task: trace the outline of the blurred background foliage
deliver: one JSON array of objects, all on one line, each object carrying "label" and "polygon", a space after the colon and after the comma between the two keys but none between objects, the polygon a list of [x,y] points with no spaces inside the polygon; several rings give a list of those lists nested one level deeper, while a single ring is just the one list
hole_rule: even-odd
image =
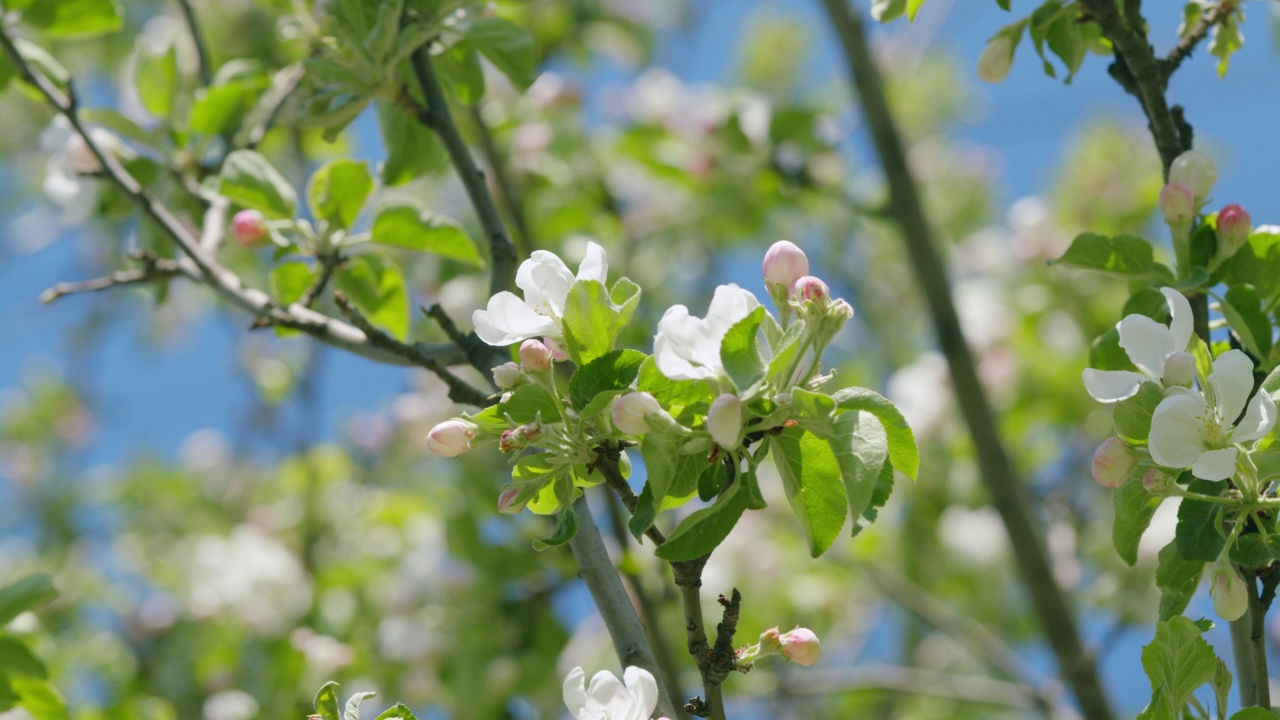
[{"label": "blurred background foliage", "polygon": [[[425,430],[456,412],[441,383],[420,371],[401,371],[366,393],[367,363],[348,363],[308,340],[247,331],[202,289],[176,283],[165,291],[135,289],[61,301],[81,307],[47,328],[30,299],[0,288],[0,315],[44,340],[8,349],[0,396],[0,579],[51,571],[63,597],[37,616],[22,615],[8,629],[32,640],[77,718],[303,718],[326,679],[408,704],[422,718],[560,718],[560,681],[571,666],[611,667],[615,660],[566,549],[534,553],[530,541],[550,531],[543,517],[499,517],[494,504],[509,471],[492,451],[447,461],[424,452]],[[715,62],[687,60],[706,8],[679,0],[548,0],[494,5],[493,11],[533,30],[541,74],[523,94],[486,63],[483,99],[454,96],[454,115],[482,165],[503,167],[503,211],[520,247],[554,249],[575,264],[590,237],[605,245],[612,266],[646,291],[628,341],[644,348],[665,306],[685,301],[698,313],[716,282],[736,281],[759,292],[758,258],[773,239],[793,238],[859,314],[838,340],[838,382],[883,389],[905,412],[923,446],[919,482],[900,483],[879,524],[810,562],[774,479],[762,479],[771,507],[747,515],[712,559],[703,582],[709,594],[742,589],[744,638],[772,626],[810,626],[823,638],[824,661],[809,670],[767,663],[727,684],[734,718],[973,718],[1041,716],[1062,692],[1010,564],[1006,536],[981,484],[915,284],[892,226],[883,218],[884,188],[815,17],[769,4],[752,11],[739,36],[718,38]],[[1046,266],[1080,230],[1152,236],[1159,170],[1144,128],[1097,113],[1067,136],[1039,140],[1061,148],[1038,193],[1008,201],[1001,149],[954,136],[988,101],[948,46],[919,30],[966,6],[931,3],[911,29],[895,28],[879,39],[895,107],[953,274],[957,303],[1017,465],[1033,485],[1059,584],[1071,591],[1105,663],[1122,714],[1146,704],[1136,654],[1155,618],[1154,555],[1173,527],[1161,509],[1135,569],[1123,566],[1110,545],[1110,496],[1088,480],[1087,463],[1110,418],[1080,387],[1089,341],[1114,323],[1126,292],[1117,282]],[[128,0],[123,31],[87,41],[33,36],[76,76],[85,106],[117,111],[95,115],[151,164],[152,188],[179,203],[185,191],[164,166],[198,167],[225,147],[227,132],[176,143],[151,118],[201,98],[193,51],[175,2]],[[97,181],[61,207],[45,199],[47,109],[12,90],[0,100],[5,264],[21,269],[53,244],[73,246],[61,279],[91,277],[124,265],[131,251],[162,248],[116,193]],[[147,370],[98,367],[113,333],[153,354],[189,340],[194,331],[232,337],[233,357],[203,357],[183,371],[192,386],[222,379],[236,411],[172,444],[143,434],[103,452],[123,403],[164,426],[185,392],[146,395]],[[232,0],[193,3],[214,69],[240,64],[234,89],[249,99],[267,91],[273,73],[309,52],[295,12],[306,2]],[[306,81],[258,146],[298,187],[322,161],[347,154],[389,164],[372,109],[330,142],[305,121]],[[678,601],[663,566],[623,532],[606,533],[633,590],[651,610],[688,695],[697,675],[683,648]],[[487,277],[462,264],[408,251],[392,252],[415,306],[437,302],[464,325],[487,296]],[[482,236],[442,153],[428,142],[383,196],[415,196]],[[267,287],[271,251],[227,245],[223,259],[256,286]],[[430,322],[413,322],[415,338],[444,340]],[[599,516],[621,518],[601,492]]]}]

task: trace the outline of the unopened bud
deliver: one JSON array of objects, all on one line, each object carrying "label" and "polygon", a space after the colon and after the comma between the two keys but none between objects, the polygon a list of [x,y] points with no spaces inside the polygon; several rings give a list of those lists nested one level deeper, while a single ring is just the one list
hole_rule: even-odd
[{"label": "unopened bud", "polygon": [[1179,351],[1171,354],[1165,361],[1162,381],[1166,388],[1175,386],[1190,387],[1197,371],[1195,358],[1189,352]]},{"label": "unopened bud", "polygon": [[470,449],[470,442],[475,436],[478,430],[478,426],[466,420],[459,418],[454,418],[438,424],[428,432],[426,445],[429,451],[435,454],[447,457],[455,457]]},{"label": "unopened bud", "polygon": [[713,440],[722,448],[728,450],[734,449],[741,443],[742,423],[742,412],[741,401],[736,395],[725,393],[717,397],[710,406],[706,419],[706,426]]},{"label": "unopened bud", "polygon": [[1171,226],[1178,226],[1187,224],[1194,218],[1196,211],[1195,203],[1192,192],[1187,186],[1179,183],[1168,183],[1162,189],[1159,196],[1159,206],[1167,224]]},{"label": "unopened bud", "polygon": [[851,319],[854,315],[854,311],[851,305],[843,299],[835,300],[829,311],[829,315],[833,318],[844,321]]},{"label": "unopened bud", "polygon": [[646,416],[665,413],[659,402],[650,394],[646,392],[633,392],[617,397],[612,406],[611,414],[614,426],[622,432],[631,435],[643,435],[652,430]]},{"label": "unopened bud", "polygon": [[1128,446],[1115,437],[1110,437],[1101,444],[1094,453],[1091,467],[1092,475],[1097,482],[1105,487],[1116,488],[1124,484],[1136,463],[1137,459]]},{"label": "unopened bud", "polygon": [[525,449],[531,443],[542,436],[542,427],[534,422],[504,431],[501,435],[499,442],[499,449],[503,452],[511,452]]},{"label": "unopened bud", "polygon": [[797,627],[791,631],[780,636],[781,646],[781,654],[789,660],[805,667],[812,666],[819,658],[821,653],[819,637],[809,629]]},{"label": "unopened bud", "polygon": [[1192,194],[1194,202],[1197,207],[1204,203],[1217,180],[1217,171],[1214,162],[1206,155],[1193,150],[1188,150],[1179,155],[1170,166],[1169,175],[1169,182],[1184,185]]},{"label": "unopened bud", "polygon": [[801,299],[807,301],[812,301],[818,304],[823,304],[829,299],[830,293],[828,285],[817,277],[807,275],[796,280],[792,293],[793,299]]},{"label": "unopened bud", "polygon": [[1250,215],[1239,204],[1231,204],[1224,207],[1219,213],[1217,221],[1218,234],[1220,241],[1219,253],[1224,257],[1231,257],[1244,245],[1253,229]]},{"label": "unopened bud", "polygon": [[789,241],[781,240],[773,244],[765,254],[763,264],[763,275],[766,282],[789,288],[800,278],[809,274],[809,263],[805,254],[799,247]]},{"label": "unopened bud", "polygon": [[523,367],[527,371],[533,373],[543,373],[549,370],[553,355],[553,351],[537,339],[527,339],[522,343],[519,353]]},{"label": "unopened bud", "polygon": [[237,212],[234,216],[232,222],[232,231],[237,242],[243,246],[248,247],[258,244],[268,237],[268,232],[263,214],[257,210],[248,209]]},{"label": "unopened bud", "polygon": [[564,349],[560,346],[559,342],[552,338],[543,338],[542,342],[552,353],[552,359],[555,361],[563,361],[569,358]]},{"label": "unopened bud", "polygon": [[989,83],[1000,83],[1006,78],[1011,68],[1014,55],[1015,45],[1013,38],[1007,33],[1001,32],[989,40],[978,60],[977,73],[980,79]]},{"label": "unopened bud", "polygon": [[1145,490],[1152,495],[1163,496],[1168,492],[1169,486],[1169,477],[1162,471],[1155,468],[1149,468],[1143,475],[1141,481]]},{"label": "unopened bud", "polygon": [[515,386],[519,381],[521,370],[519,365],[514,362],[507,362],[492,369],[494,383],[500,390],[508,390]]},{"label": "unopened bud", "polygon": [[1243,616],[1248,608],[1249,587],[1228,560],[1220,560],[1212,567],[1210,592],[1213,602],[1215,611],[1223,620],[1234,621]]}]

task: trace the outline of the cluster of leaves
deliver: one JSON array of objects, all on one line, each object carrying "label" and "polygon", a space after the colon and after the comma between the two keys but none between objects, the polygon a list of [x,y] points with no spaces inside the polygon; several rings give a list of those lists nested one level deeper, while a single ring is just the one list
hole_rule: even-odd
[{"label": "cluster of leaves", "polygon": [[[20,634],[0,630],[0,713],[19,706],[36,720],[67,720],[68,712],[62,697],[49,682],[47,668],[32,650],[28,641]],[[4,627],[22,613],[35,610],[55,599],[59,594],[46,575],[34,575],[19,580],[0,588],[0,628]]]}]

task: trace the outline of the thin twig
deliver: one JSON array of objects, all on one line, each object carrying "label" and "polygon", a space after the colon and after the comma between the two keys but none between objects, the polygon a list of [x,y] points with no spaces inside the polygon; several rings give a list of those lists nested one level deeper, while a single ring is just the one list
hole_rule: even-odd
[{"label": "thin twig", "polygon": [[40,294],[40,302],[47,304],[68,295],[90,292],[96,292],[122,286],[153,283],[170,279],[184,274],[182,267],[177,261],[156,258],[152,256],[144,256],[140,259],[143,267],[127,270],[119,270],[102,277],[76,282],[61,282]]},{"label": "thin twig", "polygon": [[333,297],[335,303],[343,313],[366,337],[371,345],[401,355],[411,364],[426,368],[441,378],[449,388],[449,398],[455,402],[484,407],[496,401],[456,376],[447,368],[428,355],[423,354],[413,346],[401,343],[368,321],[341,292],[335,291]]},{"label": "thin twig", "polygon": [[1174,73],[1185,59],[1189,57],[1197,45],[1206,38],[1210,30],[1217,24],[1226,20],[1235,10],[1235,3],[1231,0],[1223,0],[1206,11],[1192,28],[1167,55],[1162,62],[1162,70],[1166,79]]},{"label": "thin twig", "polygon": [[205,43],[190,0],[177,0],[185,20],[196,51],[198,70],[202,86],[210,86],[212,79],[212,71]]},{"label": "thin twig", "polygon": [[484,118],[479,105],[474,105],[470,108],[472,119],[475,125],[483,153],[490,170],[493,174],[499,197],[505,206],[517,231],[517,249],[521,256],[526,257],[530,255],[534,245],[534,241],[528,226],[525,210],[521,197],[516,193],[513,185],[505,169],[505,162],[497,147],[492,134]]},{"label": "thin twig", "polygon": [[442,306],[437,303],[427,307],[421,307],[422,311],[439,325],[446,335],[465,355],[467,359],[478,371],[487,376],[492,368],[495,357],[494,349],[482,341],[475,334],[467,335],[462,332],[444,310]]},{"label": "thin twig", "polygon": [[983,479],[1010,537],[1020,574],[1049,643],[1087,718],[1094,720],[1111,720],[1113,715],[1092,658],[1085,649],[1067,599],[1055,579],[1025,485],[1017,475],[1000,436],[990,404],[977,377],[976,364],[962,330],[950,290],[949,279],[907,161],[903,142],[887,102],[881,71],[872,56],[861,17],[850,8],[848,0],[822,0],[842,48],[859,105],[869,128],[888,183],[892,214],[900,228],[916,276],[924,292],[953,381],[959,407],[975,447]]},{"label": "thin twig", "polygon": [[304,66],[300,63],[295,63],[279,70],[273,76],[271,85],[258,101],[247,117],[245,125],[248,131],[241,131],[244,135],[242,139],[238,137],[235,146],[254,150],[263,140],[268,132],[277,120],[281,111],[289,98],[297,88],[305,74]]},{"label": "thin twig", "polygon": [[329,283],[336,269],[342,262],[342,258],[337,252],[321,255],[318,259],[321,269],[319,276],[312,286],[305,291],[298,301],[302,306],[310,308],[317,301]]}]

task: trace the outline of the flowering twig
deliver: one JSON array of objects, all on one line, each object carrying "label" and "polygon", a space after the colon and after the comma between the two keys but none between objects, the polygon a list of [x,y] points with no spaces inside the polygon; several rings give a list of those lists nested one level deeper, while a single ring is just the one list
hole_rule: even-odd
[{"label": "flowering twig", "polygon": [[1036,612],[1060,666],[1074,690],[1086,717],[1092,720],[1110,720],[1113,716],[1093,660],[1085,649],[1067,600],[1054,578],[1045,546],[1032,512],[1026,487],[1017,475],[998,432],[992,409],[979,381],[975,361],[963,334],[950,291],[950,284],[909,166],[898,128],[888,106],[880,70],[872,56],[861,17],[851,9],[848,0],[822,0],[844,52],[855,93],[872,134],[876,150],[886,173],[892,215],[901,229],[911,263],[923,289],[953,381],[961,413],[975,445],[982,476],[1010,537],[1018,567]]},{"label": "flowering twig", "polygon": [[1197,22],[1191,29],[1169,53],[1162,62],[1164,75],[1169,78],[1186,58],[1190,56],[1195,47],[1206,37],[1211,29],[1220,22],[1225,21],[1235,9],[1235,4],[1233,0],[1223,0],[1216,5],[1204,12]]}]

